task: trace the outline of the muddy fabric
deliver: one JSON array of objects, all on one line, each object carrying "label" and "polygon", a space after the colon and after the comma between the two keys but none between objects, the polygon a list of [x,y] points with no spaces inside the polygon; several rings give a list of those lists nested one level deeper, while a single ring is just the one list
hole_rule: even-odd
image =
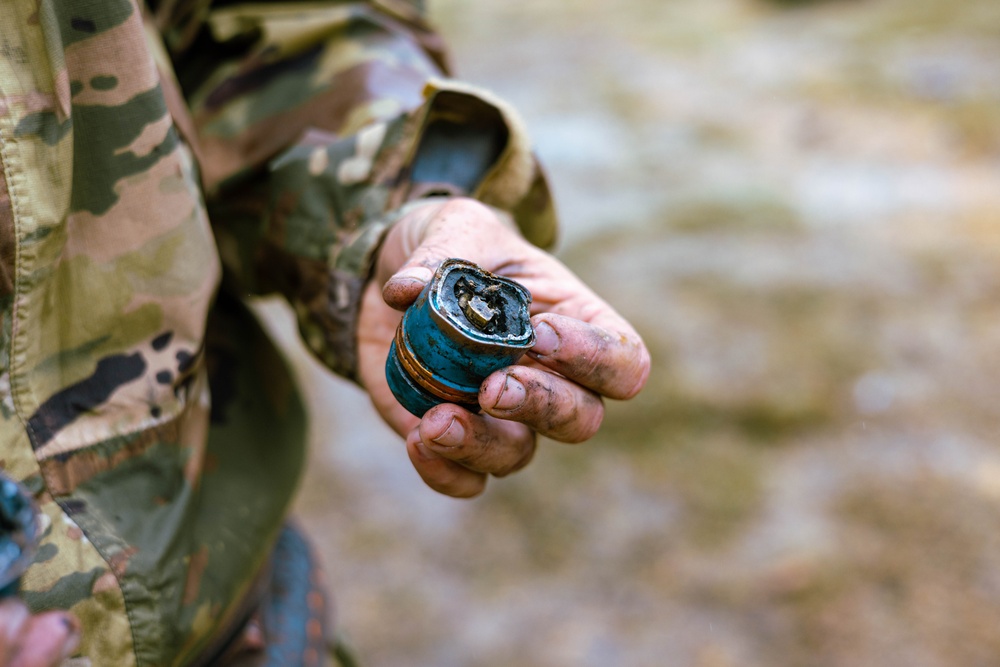
[{"label": "muddy fabric", "polygon": [[500,100],[448,80],[446,59],[438,38],[424,23],[421,4],[401,0],[255,3],[165,0],[142,7],[130,0],[5,0],[0,16],[0,466],[35,492],[44,515],[44,541],[24,580],[24,597],[33,609],[71,609],[85,624],[80,665],[184,665],[196,659],[238,627],[280,527],[303,460],[304,411],[283,359],[239,299],[248,294],[279,290],[295,307],[308,345],[334,370],[353,378],[358,298],[378,244],[401,204],[429,194],[468,194],[512,214],[528,238],[544,246],[553,240],[554,222],[548,191],[516,116]]}]

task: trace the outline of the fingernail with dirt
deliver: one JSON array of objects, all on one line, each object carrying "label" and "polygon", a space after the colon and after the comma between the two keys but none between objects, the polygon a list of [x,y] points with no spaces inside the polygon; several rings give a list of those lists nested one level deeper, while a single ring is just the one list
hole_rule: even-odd
[{"label": "fingernail with dirt", "polygon": [[535,326],[535,343],[530,351],[537,356],[548,356],[555,353],[559,349],[560,340],[558,335],[551,325],[546,322],[542,321]]},{"label": "fingernail with dirt", "polygon": [[526,391],[524,385],[511,375],[507,375],[504,386],[493,407],[500,410],[512,410],[518,408],[524,403],[526,396]]},{"label": "fingernail with dirt", "polygon": [[8,642],[16,638],[22,631],[29,617],[29,613],[26,606],[22,603],[16,600],[8,600],[0,605],[0,626],[4,635],[8,638]]},{"label": "fingernail with dirt", "polygon": [[432,439],[433,442],[444,447],[454,447],[462,444],[465,436],[465,429],[462,423],[457,418],[453,418],[447,428],[441,435],[436,438]]},{"label": "fingernail with dirt", "polygon": [[433,275],[429,268],[417,266],[405,269],[395,274],[392,278],[393,281],[408,282],[412,282],[424,284],[428,283]]}]

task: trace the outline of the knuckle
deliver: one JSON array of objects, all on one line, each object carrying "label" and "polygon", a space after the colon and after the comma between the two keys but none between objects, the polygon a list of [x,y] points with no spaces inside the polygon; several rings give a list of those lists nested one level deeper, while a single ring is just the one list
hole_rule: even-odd
[{"label": "knuckle", "polygon": [[603,303],[587,298],[581,305],[579,309],[579,319],[583,321],[588,322],[594,319],[602,313],[606,307]]},{"label": "knuckle", "polygon": [[566,387],[555,396],[550,396],[540,417],[540,430],[547,435],[563,442],[573,442],[576,438],[577,425],[580,414],[580,405],[572,389]]},{"label": "knuckle", "polygon": [[548,425],[548,432],[563,442],[573,443],[583,441],[578,427],[580,410],[578,405],[574,403],[569,410],[564,410],[555,415]]},{"label": "knuckle", "polygon": [[464,467],[472,469],[479,469],[484,463],[484,458],[493,446],[494,438],[488,436],[475,439],[471,443],[467,441],[455,447],[440,450],[442,455],[454,462]]},{"label": "knuckle", "polygon": [[614,379],[605,383],[602,393],[609,398],[617,400],[627,400],[635,397],[644,387],[648,379],[651,368],[651,359],[647,349],[641,340],[623,341],[624,349],[616,356],[618,360]]},{"label": "knuckle", "polygon": [[475,469],[478,457],[473,453],[469,452],[464,446],[460,446],[446,450],[440,450],[443,457],[454,463],[466,468]]},{"label": "knuckle", "polygon": [[590,418],[585,428],[586,439],[593,437],[598,431],[603,422],[605,411],[603,401],[598,397],[594,405],[588,412]]},{"label": "knuckle", "polygon": [[639,348],[637,357],[632,365],[633,369],[627,376],[628,380],[624,385],[623,390],[616,395],[610,397],[622,400],[626,400],[636,397],[644,387],[649,377],[651,370],[651,360],[650,355],[647,349],[643,344],[639,343]]},{"label": "knuckle", "polygon": [[609,383],[614,374],[616,351],[612,348],[615,342],[610,333],[585,324],[583,328],[579,328],[568,337],[568,344],[565,350],[560,350],[563,364],[573,377],[584,379],[595,386],[601,386]]},{"label": "knuckle", "polygon": [[583,360],[583,370],[587,375],[591,374],[601,376],[604,372],[604,366],[606,362],[609,349],[611,345],[611,336],[607,332],[596,330],[592,330],[589,342],[589,348]]},{"label": "knuckle", "polygon": [[565,418],[564,414],[567,403],[573,397],[568,397],[564,389],[555,384],[553,377],[546,374],[540,373],[538,379],[530,383],[528,398],[521,406],[516,417],[520,420],[542,424],[553,430],[562,424]]},{"label": "knuckle", "polygon": [[466,197],[457,197],[450,200],[440,209],[439,218],[444,219],[455,217],[465,220],[489,220],[495,217],[492,212],[487,206],[476,200]]},{"label": "knuckle", "polygon": [[581,443],[591,438],[598,430],[603,420],[604,410],[603,402],[598,395],[585,391],[579,399],[573,402],[572,409],[564,413],[561,418],[561,423],[555,431],[556,436],[562,441],[571,444]]},{"label": "knuckle", "polygon": [[515,457],[512,457],[510,463],[492,473],[496,477],[504,477],[514,473],[522,469],[528,465],[533,458],[536,450],[536,436],[534,432],[531,432],[527,439],[523,441]]},{"label": "knuckle", "polygon": [[435,238],[425,242],[421,248],[420,256],[415,258],[417,264],[430,270],[435,271],[444,258],[449,255],[449,248],[446,242],[441,239]]}]

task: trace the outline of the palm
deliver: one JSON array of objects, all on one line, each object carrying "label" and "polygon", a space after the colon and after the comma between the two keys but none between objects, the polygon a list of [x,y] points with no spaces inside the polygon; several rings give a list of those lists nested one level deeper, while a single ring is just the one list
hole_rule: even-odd
[{"label": "palm", "polygon": [[419,419],[412,415],[397,402],[389,389],[384,372],[385,363],[395,331],[402,314],[382,301],[380,286],[372,282],[367,287],[363,296],[361,316],[359,323],[358,357],[360,381],[369,392],[372,400],[383,419],[398,433],[403,436],[417,426]]},{"label": "palm", "polygon": [[[505,236],[462,256],[487,270],[515,280],[525,286],[532,294],[531,315],[546,312],[563,313],[570,308],[567,304],[576,293],[566,287],[574,282],[578,288],[586,289],[568,270],[548,254],[534,248],[506,227],[498,227],[495,231]],[[379,413],[393,429],[404,436],[420,422],[397,402],[386,382],[384,367],[402,312],[387,304],[382,293],[382,282],[377,277],[368,284],[363,295],[358,338],[359,374]],[[398,226],[387,240],[380,258],[379,274],[393,274],[405,259],[408,234],[414,232]],[[408,305],[420,293],[418,286],[393,299],[396,305]],[[525,357],[521,364],[540,367],[537,363]]]},{"label": "palm", "polygon": [[[363,293],[358,330],[359,375],[380,414],[393,429],[406,438],[408,455],[425,481],[435,489],[457,497],[480,493],[487,474],[504,475],[526,465],[534,452],[536,432],[564,442],[580,442],[594,435],[603,417],[602,396],[621,399],[633,396],[643,386],[649,371],[649,355],[633,328],[554,257],[532,246],[488,208],[467,200],[454,200],[445,204],[427,205],[405,216],[388,234],[380,252],[374,278]],[[534,347],[517,365],[495,372],[482,383],[479,398],[482,413],[476,416],[452,404],[438,405],[418,420],[395,400],[385,378],[384,365],[403,310],[415,300],[440,263],[451,256],[471,261],[487,270],[518,281],[532,293],[532,323],[539,337]]]}]

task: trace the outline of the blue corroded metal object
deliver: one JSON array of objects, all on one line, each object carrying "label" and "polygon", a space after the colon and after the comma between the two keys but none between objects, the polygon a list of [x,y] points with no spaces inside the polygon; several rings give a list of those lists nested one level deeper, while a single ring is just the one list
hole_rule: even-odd
[{"label": "blue corroded metal object", "polygon": [[17,594],[20,588],[20,578],[32,561],[40,539],[38,518],[39,512],[29,492],[8,477],[0,473],[0,599]]},{"label": "blue corroded metal object", "polygon": [[529,318],[530,292],[518,283],[491,273],[466,260],[449,259],[441,264],[434,276],[402,318],[386,362],[386,375],[389,386],[398,401],[414,415],[421,416],[433,406],[448,401],[478,412],[478,391],[483,380],[494,371],[513,364],[534,344],[534,333]]}]

